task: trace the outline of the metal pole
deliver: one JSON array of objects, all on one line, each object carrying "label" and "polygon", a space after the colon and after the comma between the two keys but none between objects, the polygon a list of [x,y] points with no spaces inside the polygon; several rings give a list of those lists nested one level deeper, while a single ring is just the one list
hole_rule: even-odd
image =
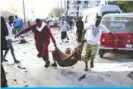
[{"label": "metal pole", "polygon": [[23,1],[23,9],[24,21],[25,26],[26,24],[26,20],[25,9],[25,4],[24,0]]},{"label": "metal pole", "polygon": [[62,8],[62,0],[61,1],[61,10]]},{"label": "metal pole", "polygon": [[32,14],[33,16],[32,20],[34,21],[34,10],[32,10]]},{"label": "metal pole", "polygon": [[70,4],[69,0],[67,0],[67,7],[66,16],[66,20],[68,20],[68,16],[69,4]]},{"label": "metal pole", "polygon": [[108,6],[108,0],[106,0],[107,4]]},{"label": "metal pole", "polygon": [[[60,4],[60,8],[63,9],[62,6],[62,0],[61,0]],[[62,18],[62,13],[61,16]]]}]

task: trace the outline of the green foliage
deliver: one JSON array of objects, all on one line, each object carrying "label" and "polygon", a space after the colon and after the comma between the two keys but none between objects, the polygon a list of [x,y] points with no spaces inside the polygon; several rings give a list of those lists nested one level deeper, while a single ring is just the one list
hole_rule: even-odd
[{"label": "green foliage", "polygon": [[59,8],[53,8],[49,14],[49,16],[51,16],[60,17],[63,12],[64,12],[63,9]]},{"label": "green foliage", "polygon": [[122,10],[124,12],[133,12],[133,1],[131,1],[125,0],[127,1],[123,0],[124,1],[120,0],[120,1],[109,2],[112,4],[115,4],[119,6]]}]

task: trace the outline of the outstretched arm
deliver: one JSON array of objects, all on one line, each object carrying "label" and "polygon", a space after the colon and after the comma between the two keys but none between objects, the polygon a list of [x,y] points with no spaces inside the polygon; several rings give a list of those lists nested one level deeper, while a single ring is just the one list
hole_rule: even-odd
[{"label": "outstretched arm", "polygon": [[86,42],[85,36],[86,32],[86,29],[83,30],[82,41],[81,39],[82,43],[83,45],[85,41]]},{"label": "outstretched arm", "polygon": [[34,24],[30,26],[29,26],[21,31],[14,36],[17,37],[31,30],[35,30],[33,29],[38,25]]},{"label": "outstretched arm", "polygon": [[53,42],[55,47],[57,47],[56,44],[56,42],[51,32],[50,31],[50,36]]},{"label": "outstretched arm", "polygon": [[56,44],[56,42],[54,38],[52,33],[51,32],[50,28],[47,26],[46,25],[47,29],[49,29],[50,36],[53,42],[55,47],[57,47]]}]

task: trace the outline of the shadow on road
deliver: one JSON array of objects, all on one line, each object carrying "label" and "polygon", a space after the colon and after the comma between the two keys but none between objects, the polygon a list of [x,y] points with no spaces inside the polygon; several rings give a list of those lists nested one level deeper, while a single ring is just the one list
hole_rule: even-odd
[{"label": "shadow on road", "polygon": [[[80,71],[81,72],[76,72],[78,71],[74,72],[73,70],[65,70],[61,69],[57,71],[59,72],[59,73],[58,80],[62,82],[62,83],[65,82],[64,83],[69,85],[70,86],[77,86],[81,87],[85,86],[83,87],[88,86],[111,86],[109,87],[114,86],[112,87],[117,86],[132,86],[132,79],[130,78],[128,79],[126,74],[124,73],[127,71],[117,71],[119,72],[114,71],[104,72],[106,71],[102,72],[94,71],[89,71],[85,73]],[[84,77],[82,76],[86,76],[80,81],[79,82],[79,78]],[[59,78],[59,76],[60,76],[62,77]],[[63,80],[64,80],[66,81],[62,81]],[[121,73],[121,77],[120,75]],[[116,79],[117,77],[117,81]]]},{"label": "shadow on road", "polygon": [[108,54],[104,54],[106,55],[102,58],[110,61],[123,62],[133,62],[133,55],[126,54],[122,54],[118,53],[116,54],[106,53]]}]

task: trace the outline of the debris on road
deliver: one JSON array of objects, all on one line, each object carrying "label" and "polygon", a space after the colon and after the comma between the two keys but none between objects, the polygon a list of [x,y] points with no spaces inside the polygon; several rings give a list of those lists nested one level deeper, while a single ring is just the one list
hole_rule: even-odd
[{"label": "debris on road", "polygon": [[127,75],[130,79],[132,79],[133,82],[133,71],[131,72]]},{"label": "debris on road", "polygon": [[85,78],[86,78],[86,74],[82,75],[78,80],[80,81]]},{"label": "debris on road", "polygon": [[19,64],[18,67],[20,69],[27,69],[25,67],[21,67]]},{"label": "debris on road", "polygon": [[28,87],[30,85],[26,85],[23,87]]}]

